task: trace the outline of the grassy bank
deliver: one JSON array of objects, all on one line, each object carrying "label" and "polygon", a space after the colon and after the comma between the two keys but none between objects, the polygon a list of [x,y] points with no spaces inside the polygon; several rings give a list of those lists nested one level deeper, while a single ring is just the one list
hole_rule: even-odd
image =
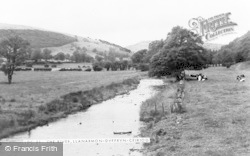
[{"label": "grassy bank", "polygon": [[[35,127],[44,125],[49,123],[60,118],[65,117],[69,114],[86,109],[92,105],[111,98],[117,95],[126,93],[130,90],[134,89],[138,84],[142,73],[129,73],[125,74],[119,71],[120,76],[116,73],[107,73],[95,73],[98,75],[89,75],[89,77],[85,76],[85,80],[89,78],[88,82],[75,82],[79,85],[83,87],[81,90],[75,91],[75,89],[70,89],[74,84],[68,83],[67,86],[62,86],[66,91],[61,92],[58,90],[56,90],[56,83],[55,86],[55,91],[51,91],[51,95],[46,98],[46,102],[37,103],[34,101],[27,99],[29,96],[23,96],[21,97],[30,102],[25,103],[16,97],[22,96],[19,94],[24,94],[25,90],[19,90],[18,95],[11,95],[17,98],[7,98],[3,96],[2,91],[1,93],[0,100],[1,104],[0,109],[0,139],[16,133],[24,131],[28,131]],[[19,89],[23,88],[28,86],[18,84],[20,85],[13,84],[13,87],[11,88],[12,85],[0,84],[9,89],[11,89],[19,87]],[[40,98],[34,93],[29,94],[35,98]],[[104,82],[97,82],[93,80],[98,79]],[[84,88],[82,83],[84,83],[86,87]],[[107,80],[103,79],[106,75]],[[28,93],[29,88],[25,89]],[[59,95],[55,96],[56,91]],[[67,90],[68,94],[62,94],[66,92]],[[13,94],[13,92],[9,92],[9,94]],[[54,99],[52,99],[52,95],[54,95]],[[92,85],[93,83],[92,88],[88,85]],[[46,85],[46,81],[45,84],[39,84],[42,85]],[[38,95],[42,94],[41,91]],[[114,75],[116,75],[116,80],[114,76]],[[39,78],[37,81],[41,81]],[[14,93],[18,93],[15,90]],[[92,76],[92,81],[90,80]],[[87,86],[86,83],[89,83]]]},{"label": "grassy bank", "polygon": [[[152,99],[147,101],[142,105],[141,114],[141,119],[146,123],[144,128],[141,129],[142,136],[151,138],[151,143],[147,144],[144,144],[144,155],[161,156],[177,155],[218,156],[233,156],[235,155],[246,156],[250,154],[250,92],[250,83],[248,79],[250,76],[250,72],[248,71],[228,69],[226,68],[219,67],[215,68],[211,68],[201,71],[189,71],[189,73],[202,73],[208,75],[208,80],[203,82],[193,81],[189,81],[185,83],[185,96],[183,102],[186,112],[181,114],[170,114],[170,104],[174,102],[176,88],[176,84],[169,83],[166,88]],[[245,74],[247,78],[246,82],[240,83],[236,80],[236,76],[240,74]],[[164,104],[164,115],[157,115],[160,113],[153,113],[156,105],[157,105],[157,110],[161,110],[162,104]],[[144,118],[146,113],[148,117]]]}]

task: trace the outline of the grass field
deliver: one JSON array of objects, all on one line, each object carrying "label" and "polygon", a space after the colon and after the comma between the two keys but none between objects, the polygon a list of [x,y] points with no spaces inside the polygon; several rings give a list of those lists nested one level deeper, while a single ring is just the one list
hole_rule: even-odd
[{"label": "grass field", "polygon": [[0,76],[0,95],[6,102],[1,104],[2,109],[8,108],[10,104],[14,107],[20,107],[20,108],[28,106],[35,107],[68,93],[77,91],[82,90],[89,90],[95,87],[99,87],[105,85],[111,84],[113,82],[115,83],[139,75],[139,73],[134,71],[110,72],[36,72],[29,71],[25,72],[16,72],[13,76],[13,84],[9,85],[7,83],[7,78],[1,71]]},{"label": "grass field", "polygon": [[[131,86],[136,83],[132,78],[140,76],[146,73],[131,71],[100,72],[36,72],[29,71],[25,72],[16,72],[13,76],[13,84],[7,84],[7,77],[2,73],[0,73],[0,137],[4,136],[13,131],[19,131],[18,128],[33,125],[39,125],[40,120],[50,121],[50,117],[60,116],[69,114],[73,110],[81,110],[85,102],[91,103],[95,103],[114,96],[121,91],[126,91]],[[66,98],[59,98],[64,95],[70,95]],[[64,100],[74,100],[70,101],[65,102]],[[69,93],[74,93],[72,97]],[[129,81],[124,81],[128,79],[132,79]],[[90,98],[93,101],[89,101]]]},{"label": "grass field", "polygon": [[[144,155],[148,155],[169,156],[169,155],[188,156],[194,155],[195,156],[246,156],[250,155],[250,83],[249,79],[250,75],[250,70],[245,70],[229,69],[221,67],[215,67],[200,71],[189,71],[186,73],[202,73],[208,75],[208,80],[200,82],[196,81],[187,81],[185,84],[185,89],[184,106],[187,112],[180,114],[170,114],[169,107],[173,101],[175,86],[177,84],[171,84],[169,83],[164,91],[156,96],[154,100],[148,101],[142,105],[141,119],[148,122],[142,130],[142,136],[151,137],[152,141],[150,144],[145,144],[145,148]],[[148,114],[144,112],[153,112],[155,108],[155,101],[157,106],[158,111],[162,112],[161,105],[164,104],[165,114],[159,117],[158,114],[151,113],[152,120],[147,121],[146,118],[142,114]],[[242,83],[236,81],[236,76],[244,73],[246,77],[246,81]]]}]

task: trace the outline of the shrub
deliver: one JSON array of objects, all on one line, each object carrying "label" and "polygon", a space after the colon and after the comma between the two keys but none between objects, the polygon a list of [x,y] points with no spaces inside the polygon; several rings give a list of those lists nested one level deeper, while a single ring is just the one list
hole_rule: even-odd
[{"label": "shrub", "polygon": [[42,105],[41,104],[38,108],[39,112],[44,112],[46,110],[46,106]]},{"label": "shrub", "polygon": [[50,66],[47,64],[45,64],[44,67],[47,68]]},{"label": "shrub", "polygon": [[87,68],[87,69],[84,70],[86,71],[91,71],[91,68]]},{"label": "shrub", "polygon": [[62,68],[58,71],[82,71],[82,69],[80,68]]},{"label": "shrub", "polygon": [[102,71],[103,68],[101,66],[95,65],[97,66],[93,66],[93,70],[96,71]]},{"label": "shrub", "polygon": [[24,68],[18,67],[14,69],[16,70],[14,71],[31,71],[33,69],[31,68]]},{"label": "shrub", "polygon": [[51,68],[34,68],[34,71],[51,71],[53,69]]},{"label": "shrub", "polygon": [[53,68],[56,68],[58,66],[54,64],[50,66]]},{"label": "shrub", "polygon": [[33,67],[33,63],[26,63],[26,67]]},{"label": "shrub", "polygon": [[12,102],[16,102],[16,99],[13,98],[9,101]]},{"label": "shrub", "polygon": [[74,103],[80,102],[79,101],[77,97],[73,97],[72,100]]},{"label": "shrub", "polygon": [[143,71],[149,71],[149,64],[147,64],[143,63],[145,64],[140,64],[139,67],[140,70]]}]

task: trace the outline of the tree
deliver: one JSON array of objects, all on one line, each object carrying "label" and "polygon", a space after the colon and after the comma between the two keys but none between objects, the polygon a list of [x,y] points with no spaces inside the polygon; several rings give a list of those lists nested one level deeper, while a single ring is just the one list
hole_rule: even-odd
[{"label": "tree", "polygon": [[55,59],[56,60],[63,60],[61,61],[65,60],[65,54],[62,52],[57,53],[54,57]]},{"label": "tree", "polygon": [[52,54],[51,56],[52,51],[46,48],[44,49],[43,50],[42,55],[46,62],[47,62],[47,60],[52,58]]},{"label": "tree", "polygon": [[81,49],[83,52],[87,52],[89,50],[85,47],[81,47],[83,48]]},{"label": "tree", "polygon": [[42,59],[42,54],[41,49],[34,49],[36,50],[32,51],[31,55],[31,59],[36,61],[34,62],[36,62],[40,59]]},{"label": "tree", "polygon": [[71,55],[70,54],[66,54],[65,56],[66,57],[64,58],[69,60],[71,57]]},{"label": "tree", "polygon": [[95,53],[98,52],[96,48],[95,48],[91,51]]},{"label": "tree", "polygon": [[152,57],[154,55],[160,51],[160,49],[162,49],[164,45],[164,41],[162,40],[157,40],[152,42],[151,42],[148,47],[148,51],[146,55],[145,54],[143,62],[148,63],[150,62],[150,60]]},{"label": "tree", "polygon": [[103,59],[104,58],[98,55],[96,55],[95,57],[95,61],[96,60],[99,62],[101,62]]},{"label": "tree", "polygon": [[205,65],[207,61],[205,56],[204,55],[205,49],[201,46],[203,43],[200,37],[192,32],[186,29],[185,29],[178,26],[173,28],[171,32],[168,35],[165,41],[164,40],[164,45],[156,55],[154,55],[151,61],[150,66],[150,70],[149,72],[150,76],[160,76],[171,75],[176,76],[177,80],[180,78],[180,74],[183,70],[188,69],[201,69]]},{"label": "tree", "polygon": [[147,50],[145,49],[141,50],[140,50],[133,54],[131,58],[132,62],[135,64],[143,63],[144,57],[146,56],[147,52]]},{"label": "tree", "polygon": [[95,59],[82,50],[77,50],[75,51],[74,51],[70,59],[73,61],[78,62],[91,62]]},{"label": "tree", "polygon": [[4,40],[0,43],[0,56],[1,56],[7,59],[6,65],[5,63],[2,68],[4,72],[8,77],[8,81],[10,85],[12,82],[12,76],[14,72],[16,65],[18,62],[19,61],[24,60],[28,55],[26,50],[29,45],[29,42],[18,36],[17,36]]},{"label": "tree", "polygon": [[110,67],[111,69],[112,63],[110,61],[106,61],[105,63],[104,61],[104,68],[108,69],[106,70],[109,71]]}]

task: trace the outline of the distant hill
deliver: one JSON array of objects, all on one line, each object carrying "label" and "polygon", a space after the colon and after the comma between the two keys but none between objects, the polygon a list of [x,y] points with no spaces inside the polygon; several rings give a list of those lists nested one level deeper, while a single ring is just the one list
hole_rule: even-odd
[{"label": "distant hill", "polygon": [[238,52],[249,51],[250,49],[250,31],[247,32],[247,33],[242,36],[238,38],[237,38],[231,42],[229,44],[222,47],[222,48],[226,49],[225,48],[231,49],[234,52]]},{"label": "distant hill", "polygon": [[33,48],[37,48],[52,47],[60,46],[71,43],[76,41],[76,39],[72,37],[58,33],[47,31],[36,30],[14,29],[0,29],[0,41],[4,39],[8,38],[14,35],[17,35],[29,41],[31,45],[29,45]]},{"label": "distant hill", "polygon": [[210,50],[215,50],[213,51],[217,50],[220,50],[223,45],[221,44],[209,43],[205,43],[204,42],[203,47]]},{"label": "distant hill", "polygon": [[110,42],[104,40],[94,39],[83,37],[71,35],[55,32],[45,30],[26,26],[3,24],[0,23],[0,41],[14,35],[17,35],[29,41],[31,45],[32,48],[40,48],[42,49],[47,48],[51,50],[52,50],[52,54],[57,54],[58,52],[62,52],[66,54],[71,54],[77,49],[82,48],[86,48],[89,55],[94,56],[101,53],[107,53],[111,50],[117,53],[122,54],[130,55],[131,51],[128,49]]},{"label": "distant hill", "polygon": [[122,47],[108,42],[103,40],[95,39],[80,37],[78,35],[76,43],[74,42],[61,46],[57,47],[53,47],[47,48],[51,50],[52,50],[52,54],[56,54],[57,53],[62,52],[66,54],[72,54],[76,49],[81,48],[86,48],[89,55],[93,57],[96,55],[100,55],[100,53],[105,53],[107,54],[110,50],[114,51],[119,54],[130,55],[132,54],[130,50],[127,49]]},{"label": "distant hill", "polygon": [[[148,49],[149,44],[153,41],[143,41],[138,43],[125,47],[131,50],[132,52],[136,52],[143,49]],[[220,50],[220,48],[224,45],[220,44],[209,43],[205,43],[204,42],[203,47],[210,50]]]},{"label": "distant hill", "polygon": [[149,43],[153,42],[151,41],[143,41],[138,43],[125,47],[131,50],[132,52],[136,52],[143,49],[148,49]]}]

